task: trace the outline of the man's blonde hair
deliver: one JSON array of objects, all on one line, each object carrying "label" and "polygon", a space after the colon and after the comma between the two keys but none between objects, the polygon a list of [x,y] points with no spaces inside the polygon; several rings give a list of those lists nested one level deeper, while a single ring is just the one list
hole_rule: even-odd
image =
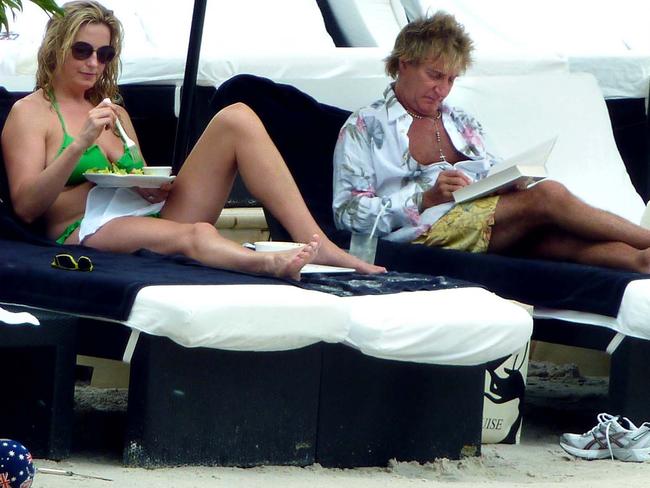
[{"label": "man's blonde hair", "polygon": [[45,35],[38,52],[38,67],[36,77],[36,88],[42,88],[44,95],[47,99],[53,88],[52,83],[57,70],[62,66],[81,27],[88,24],[104,24],[110,29],[110,44],[115,50],[115,57],[106,65],[102,74],[93,87],[86,92],[86,97],[94,106],[107,97],[115,101],[119,101],[117,82],[119,74],[119,64],[123,35],[122,25],[112,12],[95,1],[74,1],[63,4],[64,16],[53,16],[47,23]]},{"label": "man's blonde hair", "polygon": [[473,42],[465,31],[464,26],[456,21],[455,16],[439,11],[430,17],[417,19],[409,23],[401,30],[396,39],[392,52],[385,60],[386,73],[393,78],[397,78],[400,60],[419,64],[427,58],[437,61],[442,61],[445,69],[462,73],[469,67],[472,61],[471,54],[473,47]]}]

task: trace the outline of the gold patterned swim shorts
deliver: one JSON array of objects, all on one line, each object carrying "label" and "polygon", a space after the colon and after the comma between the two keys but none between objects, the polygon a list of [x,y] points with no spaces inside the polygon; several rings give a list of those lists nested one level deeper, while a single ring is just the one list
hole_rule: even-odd
[{"label": "gold patterned swim shorts", "polygon": [[433,247],[438,247],[480,253],[486,252],[489,245],[492,227],[494,223],[494,216],[499,196],[491,196],[455,205],[449,212],[442,217],[424,233],[412,242]]}]

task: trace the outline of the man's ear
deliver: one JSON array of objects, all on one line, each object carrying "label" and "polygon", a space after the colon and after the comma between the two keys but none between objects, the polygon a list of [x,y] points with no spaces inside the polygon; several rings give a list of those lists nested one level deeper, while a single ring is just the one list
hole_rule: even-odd
[{"label": "man's ear", "polygon": [[411,61],[406,60],[402,58],[400,58],[398,64],[398,73],[400,73],[404,71],[412,64]]}]

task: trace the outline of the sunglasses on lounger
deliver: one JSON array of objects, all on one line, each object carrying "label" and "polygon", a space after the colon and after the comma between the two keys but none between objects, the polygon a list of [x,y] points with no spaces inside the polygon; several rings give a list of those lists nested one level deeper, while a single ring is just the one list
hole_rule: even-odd
[{"label": "sunglasses on lounger", "polygon": [[95,50],[91,44],[82,41],[78,41],[71,45],[71,55],[77,60],[86,60],[96,51],[98,62],[104,64],[109,63],[115,56],[115,48],[109,45],[101,46]]},{"label": "sunglasses on lounger", "polygon": [[89,257],[81,256],[76,260],[72,255],[65,253],[62,254],[56,254],[51,264],[52,267],[59,269],[75,271],[93,271],[93,264]]}]

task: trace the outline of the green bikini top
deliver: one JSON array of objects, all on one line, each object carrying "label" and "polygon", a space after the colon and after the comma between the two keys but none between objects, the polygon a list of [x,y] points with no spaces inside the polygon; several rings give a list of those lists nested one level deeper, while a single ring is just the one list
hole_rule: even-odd
[{"label": "green bikini top", "polygon": [[[87,180],[82,174],[91,169],[108,169],[112,166],[110,162],[97,144],[93,144],[83,153],[65,185],[70,186],[77,185]],[[144,164],[142,159],[135,160],[129,148],[124,143],[124,153],[115,164],[118,168],[123,169],[129,172],[133,169],[143,168]],[[63,141],[57,154],[57,158],[75,139],[67,132],[65,123],[53,93],[50,93],[51,102],[61,123],[64,134]]]}]

